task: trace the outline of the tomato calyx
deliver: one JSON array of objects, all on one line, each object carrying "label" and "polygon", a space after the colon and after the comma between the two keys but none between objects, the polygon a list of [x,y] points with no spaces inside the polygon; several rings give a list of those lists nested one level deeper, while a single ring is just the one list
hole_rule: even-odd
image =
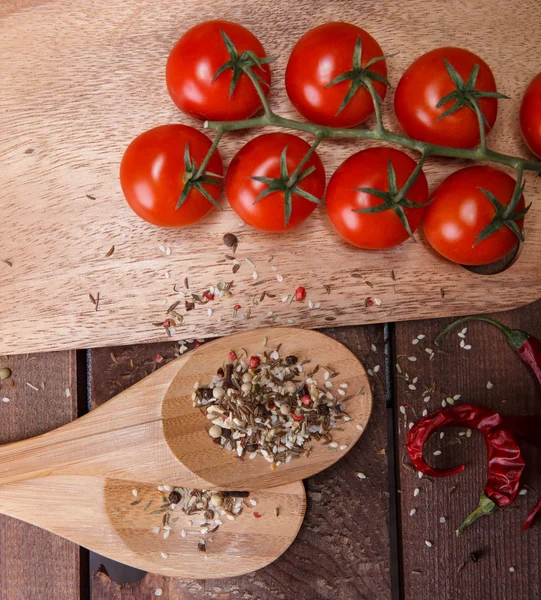
[{"label": "tomato calyx", "polygon": [[430,201],[422,204],[413,202],[407,199],[406,195],[419,175],[426,158],[424,154],[402,188],[398,188],[395,171],[390,159],[388,159],[388,191],[367,187],[354,188],[355,190],[364,192],[379,198],[384,201],[380,204],[366,208],[356,209],[352,212],[371,214],[382,212],[386,210],[393,210],[399,218],[402,224],[410,237],[415,241],[409,222],[405,213],[404,208],[416,209],[417,208],[423,208],[429,205]]},{"label": "tomato calyx", "polygon": [[[275,192],[279,192],[283,193],[284,199],[284,214],[286,228],[289,222],[291,216],[293,201],[293,195],[297,195],[302,197],[311,202],[318,204],[323,204],[323,201],[301,188],[298,184],[315,171],[316,167],[312,166],[300,172],[305,163],[304,158],[299,164],[296,170],[290,175],[288,171],[287,162],[287,144],[282,151],[280,158],[280,177],[273,178],[261,176],[254,176],[250,179],[266,184],[268,186],[255,198],[254,205],[267,196]],[[307,154],[307,156],[311,155],[314,145]]]},{"label": "tomato calyx", "polygon": [[475,64],[466,82],[462,78],[448,60],[444,56],[444,63],[448,74],[455,86],[455,90],[440,99],[435,108],[440,108],[444,105],[454,100],[454,103],[437,118],[436,122],[456,112],[466,106],[476,113],[486,127],[490,126],[485,116],[480,109],[478,99],[485,98],[509,99],[509,97],[498,92],[486,91],[474,89],[476,84],[479,71],[479,65]]},{"label": "tomato calyx", "polygon": [[344,98],[336,114],[338,115],[345,108],[355,95],[358,90],[363,87],[367,89],[372,96],[375,102],[381,103],[382,99],[373,88],[372,81],[377,81],[388,87],[390,86],[389,82],[386,77],[376,72],[369,70],[372,65],[394,55],[386,55],[375,57],[368,61],[364,67],[361,65],[362,55],[362,42],[361,37],[358,37],[354,49],[352,61],[352,69],[341,73],[325,86],[327,88],[347,80],[351,80],[351,86]]},{"label": "tomato calyx", "polygon": [[531,203],[522,211],[516,213],[515,209],[519,202],[524,192],[525,185],[522,181],[522,174],[520,171],[511,200],[507,205],[502,204],[493,193],[482,187],[478,187],[494,207],[495,213],[491,222],[476,236],[476,240],[472,247],[476,247],[475,246],[495,233],[504,226],[508,228],[518,239],[520,242],[524,242],[524,236],[516,221],[523,219],[531,207]]},{"label": "tomato calyx", "polygon": [[203,186],[203,184],[222,185],[221,176],[207,171],[201,173],[194,158],[190,156],[189,143],[186,143],[184,154],[184,166],[185,170],[182,177],[183,189],[179,199],[175,208],[177,211],[183,205],[192,189],[196,190],[215,206],[223,210],[223,208]]},{"label": "tomato calyx", "polygon": [[257,72],[253,71],[253,67],[257,67],[261,69],[263,65],[275,61],[277,57],[260,57],[250,50],[246,50],[239,54],[238,50],[229,37],[223,30],[219,30],[230,57],[230,59],[220,66],[214,75],[212,81],[213,82],[223,73],[228,70],[232,70],[233,74],[229,92],[229,99],[233,95],[239,79],[242,74],[250,72],[258,81],[268,87],[268,84]]}]

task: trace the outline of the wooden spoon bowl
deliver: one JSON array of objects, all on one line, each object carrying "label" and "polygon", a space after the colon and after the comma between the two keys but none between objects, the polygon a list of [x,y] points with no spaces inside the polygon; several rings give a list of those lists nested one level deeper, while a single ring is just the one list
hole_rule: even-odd
[{"label": "wooden spoon bowl", "polygon": [[[0,447],[0,484],[48,475],[87,475],[153,483],[156,479],[167,484],[204,489],[238,490],[257,489],[285,484],[312,476],[334,463],[354,445],[365,428],[371,412],[372,398],[367,375],[359,360],[342,344],[318,332],[291,328],[271,328],[243,333],[210,342],[173,361],[87,415],[54,431],[32,439]],[[209,421],[200,409],[193,407],[192,396],[195,382],[208,383],[233,348],[240,354],[243,348],[249,355],[263,352],[265,337],[268,351],[282,343],[280,353],[284,355],[294,354],[300,359],[310,359],[313,367],[320,365],[318,379],[322,379],[327,365],[340,374],[331,380],[335,390],[341,383],[348,383],[347,394],[353,396],[347,402],[347,410],[352,420],[331,431],[335,443],[333,447],[313,442],[310,457],[302,456],[273,470],[263,457],[259,456],[252,460],[239,460],[235,452],[228,451],[213,442],[208,433]]]},{"label": "wooden spoon bowl", "polygon": [[[302,524],[306,506],[304,486],[299,482],[251,493],[249,497],[258,503],[255,508],[248,501],[241,514],[232,521],[226,519],[216,532],[202,535],[200,525],[204,520],[203,514],[186,515],[179,509],[171,513],[174,522],[169,537],[165,539],[161,513],[154,512],[161,504],[161,494],[157,489],[157,485],[87,476],[52,476],[8,484],[0,487],[0,512],[41,527],[100,554],[137,568],[162,575],[187,578],[210,579],[238,576],[264,567],[280,556],[294,540]],[[198,550],[198,542],[205,538],[205,552]],[[161,527],[158,535],[152,531],[154,527]],[[132,494],[137,489],[137,498]],[[184,529],[186,537],[181,536]]]}]

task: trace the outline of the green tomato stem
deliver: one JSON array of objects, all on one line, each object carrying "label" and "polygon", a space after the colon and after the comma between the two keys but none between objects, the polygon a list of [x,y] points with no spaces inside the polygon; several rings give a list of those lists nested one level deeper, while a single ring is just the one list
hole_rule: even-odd
[{"label": "green tomato stem", "polygon": [[479,149],[485,153],[487,149],[486,142],[486,135],[483,115],[478,102],[475,97],[472,101],[477,118],[478,122],[479,129],[480,135],[480,140]]},{"label": "green tomato stem", "polygon": [[269,114],[249,119],[228,122],[208,121],[204,123],[204,128],[227,132],[260,127],[276,127],[305,132],[314,135],[320,134],[321,138],[363,139],[392,144],[413,150],[423,154],[498,163],[517,170],[525,170],[541,172],[541,163],[501,153],[485,148],[484,150],[480,147],[472,149],[455,148],[432,144],[413,139],[403,135],[397,134],[384,128],[380,131],[376,129],[347,128],[335,128],[316,125],[311,123],[301,122],[279,116],[271,111]]},{"label": "green tomato stem", "polygon": [[198,169],[197,172],[193,178],[196,180],[200,177],[202,177],[209,162],[212,156],[220,143],[221,139],[225,132],[222,128],[216,128],[216,135],[213,141],[211,146]]},{"label": "green tomato stem", "polygon": [[314,141],[311,146],[294,171],[289,178],[287,185],[289,187],[293,186],[296,182],[303,168],[306,164],[315,150],[318,146],[323,138],[323,134],[317,133]]},{"label": "green tomato stem", "polygon": [[365,81],[365,87],[369,92],[371,96],[374,108],[376,119],[376,131],[381,134],[385,131],[381,111],[381,100],[376,91],[370,79],[366,78]]}]

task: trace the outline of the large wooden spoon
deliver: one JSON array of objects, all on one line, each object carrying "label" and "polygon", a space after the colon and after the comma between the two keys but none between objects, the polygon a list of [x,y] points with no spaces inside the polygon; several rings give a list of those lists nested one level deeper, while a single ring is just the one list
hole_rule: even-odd
[{"label": "large wooden spoon", "polygon": [[[280,556],[295,539],[303,520],[306,503],[303,483],[299,482],[251,493],[242,513],[233,520],[223,519],[223,524],[213,533],[201,534],[201,524],[205,519],[203,514],[186,515],[178,509],[170,513],[171,530],[168,539],[164,539],[163,514],[156,512],[162,501],[156,485],[86,476],[51,476],[0,486],[0,512],[39,526],[109,558],[152,573],[186,578],[209,579],[236,576],[262,568]],[[199,541],[205,539],[205,552],[199,550]],[[249,500],[254,500],[257,504],[253,507]]]},{"label": "large wooden spoon", "polygon": [[[355,444],[365,427],[370,415],[372,403],[371,390],[365,370],[353,353],[340,343],[318,332],[291,328],[271,328],[242,333],[208,343],[173,361],[89,414],[58,429],[35,438],[0,447],[0,484],[49,475],[87,475],[139,481],[152,483],[156,481],[201,489],[250,490],[280,485],[309,477],[331,465]],[[240,352],[243,347],[249,355],[264,351],[264,338],[268,338],[266,350],[282,343],[281,354],[294,354],[300,359],[309,358],[312,365],[321,364],[320,376],[322,380],[326,364],[340,373],[332,381],[335,388],[342,383],[348,383],[348,394],[354,395],[346,404],[352,420],[333,432],[336,448],[314,442],[311,454],[281,465],[273,471],[261,455],[253,460],[239,460],[235,452],[228,451],[213,442],[207,432],[210,423],[201,410],[193,407],[191,398],[195,382],[209,382],[232,348]]]}]

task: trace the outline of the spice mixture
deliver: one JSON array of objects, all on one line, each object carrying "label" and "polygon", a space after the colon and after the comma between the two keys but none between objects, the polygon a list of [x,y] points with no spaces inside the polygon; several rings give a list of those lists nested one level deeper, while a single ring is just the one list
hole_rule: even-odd
[{"label": "spice mixture", "polygon": [[[235,520],[243,511],[245,499],[249,497],[249,492],[225,492],[209,491],[166,485],[160,485],[157,490],[162,493],[162,504],[158,509],[151,511],[152,515],[161,515],[161,524],[153,527],[152,531],[155,535],[162,534],[165,540],[169,538],[179,517],[174,513],[180,511],[187,515],[202,516],[201,522],[196,526],[202,536],[216,532],[225,520]],[[203,538],[198,540],[198,549],[206,553],[206,542]],[[180,532],[181,537],[187,537],[188,533],[184,528]],[[148,511],[151,507],[151,501],[145,505],[143,510]],[[254,506],[258,503],[250,498],[250,506]],[[189,526],[193,527],[193,521],[188,521]],[[163,558],[167,558],[167,553],[162,553]],[[137,495],[137,490],[133,490],[134,495]]]},{"label": "spice mixture", "polygon": [[330,432],[351,419],[346,410],[346,402],[353,396],[346,396],[347,383],[334,383],[339,373],[330,367],[317,365],[311,369],[309,360],[300,361],[295,355],[280,356],[280,344],[277,349],[250,356],[243,350],[245,358],[238,358],[235,351],[230,351],[226,361],[206,386],[196,381],[192,397],[194,406],[201,408],[212,423],[208,432],[215,442],[220,444],[228,450],[235,451],[240,459],[254,459],[259,453],[270,463],[272,469],[303,455],[308,456],[312,450],[309,442],[315,440],[327,445],[331,451],[345,450],[348,446],[335,443]]}]

